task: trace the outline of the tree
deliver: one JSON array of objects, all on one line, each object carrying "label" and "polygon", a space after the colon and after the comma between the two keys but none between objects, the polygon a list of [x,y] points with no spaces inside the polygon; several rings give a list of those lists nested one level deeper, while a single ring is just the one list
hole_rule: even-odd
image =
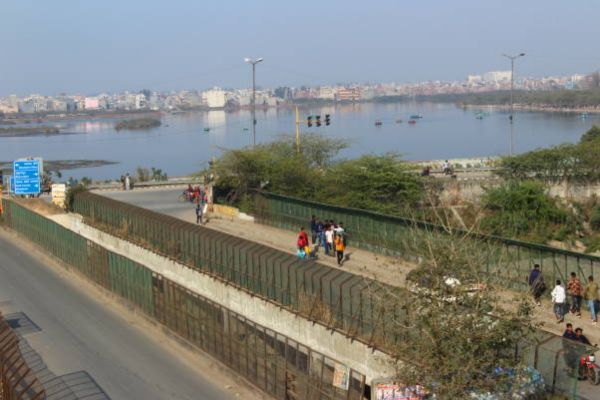
[{"label": "tree", "polygon": [[325,202],[337,205],[364,209],[389,214],[401,214],[409,208],[417,206],[423,192],[423,186],[420,179],[408,165],[400,160],[398,155],[393,154],[379,156],[371,155],[363,156],[357,159],[338,162],[329,168],[324,176],[324,181],[316,196]]},{"label": "tree", "polygon": [[[423,256],[423,262],[407,276],[408,290],[393,290],[382,298],[382,306],[392,317],[386,320],[386,327],[401,339],[394,342],[394,349],[400,360],[397,369],[397,380],[409,386],[421,385],[433,392],[439,399],[468,399],[472,394],[505,393],[515,389],[513,372],[523,371],[524,360],[515,356],[515,347],[530,335],[536,326],[532,321],[532,304],[525,295],[509,300],[494,283],[493,276],[486,273],[483,268],[493,250],[492,245],[476,240],[468,233],[458,236],[414,228],[413,251]],[[444,221],[439,221],[449,229],[453,229]],[[476,231],[478,227],[473,225],[470,231]]]}]

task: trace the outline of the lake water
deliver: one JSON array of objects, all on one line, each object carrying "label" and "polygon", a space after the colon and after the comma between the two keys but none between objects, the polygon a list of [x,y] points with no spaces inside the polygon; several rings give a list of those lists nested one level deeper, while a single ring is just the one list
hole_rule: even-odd
[{"label": "lake water", "polygon": [[[211,157],[219,155],[223,149],[243,147],[252,143],[251,112],[242,110],[234,112],[214,111],[163,116],[163,127],[144,131],[114,131],[114,120],[108,119],[52,122],[69,135],[0,138],[0,160],[7,161],[26,156],[40,156],[47,160],[76,159],[100,159],[114,161],[118,164],[62,172],[65,178],[87,176],[97,179],[114,179],[127,172],[134,173],[136,166],[161,168],[171,176],[185,175],[205,168]],[[418,160],[506,155],[509,149],[510,126],[506,111],[492,110],[482,119],[477,119],[475,109],[464,110],[452,104],[419,103],[376,104],[372,103],[316,107],[308,107],[301,110],[302,120],[308,115],[331,115],[332,125],[309,128],[303,123],[302,132],[317,132],[326,136],[346,138],[351,146],[340,155],[349,158],[364,154],[399,153],[407,160]],[[561,143],[578,141],[581,135],[594,124],[600,124],[600,115],[592,115],[584,120],[575,114],[532,112],[517,112],[514,125],[515,153]],[[267,141],[286,133],[294,133],[295,112],[291,109],[257,110],[257,142]],[[424,117],[413,125],[406,123],[412,114],[420,114]],[[382,126],[374,126],[376,120],[381,120]],[[211,128],[208,133],[204,132],[205,127]]]}]

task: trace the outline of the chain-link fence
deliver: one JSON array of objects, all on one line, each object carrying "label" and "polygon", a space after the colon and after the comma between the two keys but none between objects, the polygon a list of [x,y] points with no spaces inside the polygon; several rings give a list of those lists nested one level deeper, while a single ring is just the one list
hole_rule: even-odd
[{"label": "chain-link fence", "polygon": [[[154,319],[194,345],[212,355],[273,397],[284,399],[361,400],[365,391],[365,376],[322,354],[281,334],[248,320],[244,317],[157,274],[140,264],[106,249],[38,214],[12,201],[4,200],[4,220],[8,226],[43,248],[58,259],[101,287],[126,300],[149,317]],[[333,383],[337,371],[343,371],[342,385]],[[265,280],[263,289],[267,293],[269,280]]]},{"label": "chain-link fence", "polygon": [[[410,258],[418,257],[422,254],[415,254],[415,241],[418,240],[419,232],[446,234],[444,227],[424,222],[418,222],[405,218],[386,215],[364,210],[340,207],[266,192],[254,192],[253,212],[258,222],[285,229],[294,230],[309,223],[312,215],[325,219],[343,223],[348,235],[350,245],[371,251]],[[483,235],[470,234],[471,238],[485,244],[488,257],[481,267],[509,289],[529,290],[526,277],[534,264],[540,264],[547,283],[559,279],[566,281],[571,272],[576,272],[582,280],[593,275],[600,267],[600,257],[560,249],[548,246],[508,239]]]}]

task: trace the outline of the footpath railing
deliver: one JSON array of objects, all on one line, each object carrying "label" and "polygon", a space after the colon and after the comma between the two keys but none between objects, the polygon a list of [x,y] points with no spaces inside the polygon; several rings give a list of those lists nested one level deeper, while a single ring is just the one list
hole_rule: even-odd
[{"label": "footpath railing", "polygon": [[[416,222],[410,219],[386,215],[359,209],[346,208],[264,192],[256,192],[253,212],[258,222],[289,230],[296,230],[301,226],[307,226],[312,215],[325,219],[332,219],[338,222],[343,222],[349,234],[349,245],[375,252],[411,258],[418,257],[414,252],[414,243],[420,231],[446,233],[442,227],[427,222]],[[472,238],[486,244],[488,257],[482,268],[510,289],[528,290],[526,277],[534,264],[540,264],[547,283],[557,279],[567,280],[571,272],[576,272],[583,280],[600,270],[600,257],[560,249],[548,246],[491,236],[469,234]]]},{"label": "footpath railing", "polygon": [[0,312],[0,400],[46,400],[46,395],[45,390],[24,358],[19,347],[19,338],[2,314]]},{"label": "footpath railing", "polygon": [[395,311],[383,298],[400,289],[313,261],[301,260],[293,254],[168,216],[87,192],[75,195],[74,210],[83,216],[88,224],[177,261],[201,272],[212,276],[303,316],[308,319],[379,349],[388,349],[396,338],[384,326]]},{"label": "footpath railing", "polygon": [[12,201],[4,200],[4,221],[8,226],[35,243],[91,281],[125,300],[148,317],[155,320],[189,342],[212,355],[270,395],[278,399],[362,400],[365,387],[365,376],[354,370],[348,369],[349,382],[347,391],[334,385],[334,373],[342,364],[286,336],[250,321],[244,317],[157,274],[142,265],[102,247],[42,216]]}]

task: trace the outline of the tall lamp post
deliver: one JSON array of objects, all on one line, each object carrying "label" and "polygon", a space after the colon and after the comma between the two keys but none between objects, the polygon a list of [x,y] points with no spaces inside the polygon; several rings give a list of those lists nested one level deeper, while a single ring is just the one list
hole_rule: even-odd
[{"label": "tall lamp post", "polygon": [[516,55],[511,55],[503,54],[504,58],[505,57],[511,60],[511,78],[510,101],[510,114],[509,118],[511,126],[510,143],[510,156],[512,156],[514,151],[514,131],[513,127],[514,111],[514,63],[516,59],[525,56],[525,53],[520,53]]},{"label": "tall lamp post", "polygon": [[256,97],[255,76],[256,64],[257,64],[263,61],[262,57],[254,59],[247,58],[243,61],[252,65],[252,109],[253,131],[253,148],[256,144],[256,126],[257,122],[256,117],[256,108],[255,103]]}]

